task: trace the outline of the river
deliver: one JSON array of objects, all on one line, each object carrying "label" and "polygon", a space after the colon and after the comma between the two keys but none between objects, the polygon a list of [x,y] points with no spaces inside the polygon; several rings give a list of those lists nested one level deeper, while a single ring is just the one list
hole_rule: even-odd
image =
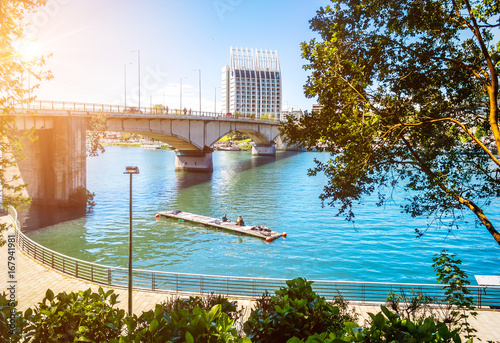
[{"label": "river", "polygon": [[[404,196],[401,190],[394,194],[395,202],[378,208],[375,197],[364,198],[362,205],[356,207],[354,225],[335,215],[335,209],[322,206],[318,196],[326,182],[325,176],[307,177],[307,169],[314,166],[314,158],[325,162],[330,155],[323,153],[278,152],[276,157],[256,157],[245,151],[238,152],[216,151],[213,155],[214,173],[196,173],[174,172],[174,151],[116,147],[108,147],[105,153],[87,160],[87,188],[95,194],[96,207],[86,215],[66,213],[55,214],[45,209],[41,212],[34,209],[23,216],[24,229],[33,240],[58,252],[81,259],[107,265],[126,267],[128,262],[129,176],[123,174],[126,165],[138,165],[141,174],[133,176],[134,268],[201,274],[259,277],[293,278],[301,276],[311,280],[332,280],[435,283],[435,275],[432,269],[432,256],[444,249],[457,254],[472,283],[475,275],[500,275],[500,248],[484,227],[477,224],[473,215],[465,211],[465,222],[460,223],[460,229],[450,234],[444,229],[430,228],[425,236],[416,239],[415,228],[427,228],[427,218],[414,219],[402,213],[398,200]],[[247,224],[270,226],[274,231],[287,232],[288,237],[268,243],[255,238],[236,235],[173,220],[155,218],[157,211],[176,209],[219,218],[225,213],[233,220],[241,214]],[[486,208],[486,214],[500,226],[499,201]],[[62,220],[61,214],[74,218],[51,226],[42,219]]]}]

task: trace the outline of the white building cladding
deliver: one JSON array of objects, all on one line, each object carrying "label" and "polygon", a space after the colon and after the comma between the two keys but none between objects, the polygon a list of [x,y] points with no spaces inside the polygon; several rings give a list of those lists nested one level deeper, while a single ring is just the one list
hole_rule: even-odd
[{"label": "white building cladding", "polygon": [[282,86],[280,66],[277,52],[248,49],[234,49],[230,47],[230,66],[225,66],[222,70],[222,102],[223,112],[235,114],[237,112],[246,117],[254,116],[258,119],[264,115],[272,115],[278,118],[281,112],[282,96]]}]

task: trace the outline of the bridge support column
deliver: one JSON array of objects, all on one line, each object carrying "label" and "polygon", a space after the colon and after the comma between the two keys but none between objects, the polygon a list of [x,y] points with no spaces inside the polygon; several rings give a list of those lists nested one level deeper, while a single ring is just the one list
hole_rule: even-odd
[{"label": "bridge support column", "polygon": [[275,144],[254,144],[252,147],[252,155],[255,156],[274,156],[276,155],[276,151]]},{"label": "bridge support column", "polygon": [[53,123],[53,128],[36,130],[35,135],[39,138],[33,142],[26,142],[24,153],[27,158],[22,161],[18,161],[19,172],[24,182],[28,182],[27,192],[35,202],[51,205],[59,205],[74,206],[71,199],[86,187],[86,118],[70,118],[58,117]]},{"label": "bridge support column", "polygon": [[176,151],[175,168],[176,171],[185,171],[208,172],[213,170],[212,152],[207,152],[199,151],[201,152],[191,151]]}]

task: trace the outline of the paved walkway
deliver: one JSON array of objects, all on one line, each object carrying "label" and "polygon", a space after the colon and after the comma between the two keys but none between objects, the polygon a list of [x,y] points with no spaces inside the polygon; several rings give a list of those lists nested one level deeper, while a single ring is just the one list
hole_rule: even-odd
[{"label": "paved walkway", "polygon": [[[9,266],[8,261],[9,253],[7,244],[0,248],[0,292],[8,292],[9,287],[15,285],[15,296],[18,303],[17,309],[24,312],[27,308],[33,308],[44,298],[46,290],[50,289],[56,294],[63,292],[69,293],[90,288],[94,291],[98,289],[99,285],[77,279],[53,270],[33,260],[25,255],[16,246],[15,257],[15,269],[16,283],[9,283]],[[488,310],[479,310],[477,317],[470,320],[473,327],[478,331],[477,335],[484,343],[491,341],[500,343],[500,311]],[[154,308],[155,305],[177,295],[169,293],[133,291],[133,310],[136,315]],[[380,311],[380,306],[351,305],[360,316],[359,323],[363,323],[365,319],[369,318],[368,313],[376,313]],[[127,301],[128,297],[126,289],[115,289],[115,293],[119,295],[117,307],[127,311],[128,306]],[[238,301],[238,304],[246,309],[246,316],[248,316],[253,302],[247,299],[233,299]],[[0,222],[8,222],[12,219],[8,216],[0,217]],[[13,234],[12,228],[8,233],[4,233],[5,238],[9,234]],[[102,286],[105,290],[110,288]]]}]

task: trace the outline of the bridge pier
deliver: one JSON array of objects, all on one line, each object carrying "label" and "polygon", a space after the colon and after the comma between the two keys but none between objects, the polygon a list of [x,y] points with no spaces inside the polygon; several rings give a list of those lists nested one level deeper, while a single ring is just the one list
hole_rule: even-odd
[{"label": "bridge pier", "polygon": [[213,171],[212,152],[208,152],[200,151],[199,152],[193,151],[176,151],[175,166],[175,171],[187,171],[206,172]]},{"label": "bridge pier", "polygon": [[36,122],[19,120],[17,126],[21,129],[30,129],[34,127],[37,140],[25,142],[24,152],[26,159],[18,162],[18,173],[23,181],[28,183],[27,194],[32,197],[33,202],[53,205],[74,206],[73,199],[81,190],[86,188],[86,118],[78,117],[79,118],[59,117],[55,120],[44,118],[36,118]]},{"label": "bridge pier", "polygon": [[252,147],[252,155],[255,156],[275,156],[276,154],[276,148],[274,143],[270,143],[272,144],[254,144]]}]

